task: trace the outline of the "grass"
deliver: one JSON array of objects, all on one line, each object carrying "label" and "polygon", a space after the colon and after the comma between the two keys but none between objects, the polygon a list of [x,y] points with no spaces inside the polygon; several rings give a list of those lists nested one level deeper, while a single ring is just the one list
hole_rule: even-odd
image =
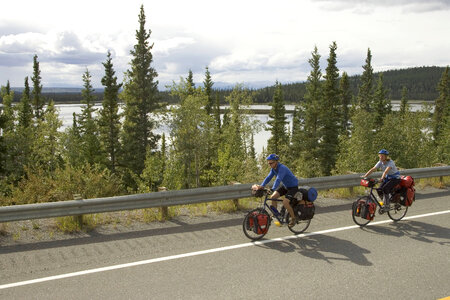
[{"label": "grass", "polygon": [[[119,212],[111,214],[101,214],[83,215],[81,227],[76,217],[60,217],[54,219],[56,231],[70,234],[78,232],[87,232],[92,230],[101,225],[113,224],[115,228],[119,224],[127,226],[131,226],[135,221],[147,223],[156,222],[163,222],[182,215],[191,217],[206,216],[212,214],[231,213],[243,210],[249,210],[254,208],[261,203],[261,199],[252,197],[240,199],[238,201],[230,200],[219,201],[188,205],[176,206],[167,208],[167,215],[163,215],[160,208],[151,208]],[[365,188],[360,186],[350,188],[344,188],[332,189],[318,192],[322,197],[329,198],[351,198],[365,193]],[[427,187],[446,188],[450,187],[450,176],[445,176],[441,178],[425,178],[415,180],[416,189],[422,189]],[[7,223],[0,223],[0,236],[7,236],[11,226]],[[41,229],[41,225],[37,222],[33,221],[31,225],[34,230]],[[14,240],[20,239],[20,232],[12,234]],[[23,224],[19,229],[23,231],[29,230]],[[56,233],[52,231],[48,234],[52,237]]]}]

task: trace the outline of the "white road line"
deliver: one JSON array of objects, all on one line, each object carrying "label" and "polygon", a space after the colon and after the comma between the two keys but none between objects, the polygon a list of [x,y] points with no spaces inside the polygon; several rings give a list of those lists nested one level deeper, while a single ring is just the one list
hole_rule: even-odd
[{"label": "white road line", "polygon": [[[79,276],[113,270],[160,262],[195,256],[212,253],[225,251],[247,247],[271,243],[279,241],[283,241],[317,235],[321,235],[329,233],[359,228],[358,224],[344,227],[330,229],[314,232],[296,235],[287,236],[273,239],[252,242],[205,250],[181,254],[157,258],[110,266],[63,274],[18,282],[0,285],[0,290],[3,289],[22,286],[37,283],[61,279]],[[413,219],[437,215],[450,213],[450,209],[446,211],[436,212],[413,216],[406,217],[403,219]],[[372,222],[368,226],[394,222],[391,220],[382,220],[384,221]]]}]

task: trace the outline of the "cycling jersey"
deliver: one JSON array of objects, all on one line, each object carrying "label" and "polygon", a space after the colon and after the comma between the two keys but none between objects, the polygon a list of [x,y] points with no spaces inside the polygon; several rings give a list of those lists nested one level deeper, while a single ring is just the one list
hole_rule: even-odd
[{"label": "cycling jersey", "polygon": [[382,161],[378,161],[376,165],[375,164],[375,168],[380,169],[384,172],[388,167],[392,167],[391,168],[387,174],[386,178],[387,180],[394,179],[399,179],[400,177],[400,173],[396,167],[394,161],[390,160],[387,161],[383,163]]},{"label": "cycling jersey", "polygon": [[288,167],[280,163],[278,163],[276,169],[271,169],[270,173],[268,175],[264,180],[261,185],[264,186],[269,183],[272,178],[276,175],[276,179],[273,185],[272,189],[275,190],[279,185],[281,183],[287,188],[298,187],[298,180]]}]

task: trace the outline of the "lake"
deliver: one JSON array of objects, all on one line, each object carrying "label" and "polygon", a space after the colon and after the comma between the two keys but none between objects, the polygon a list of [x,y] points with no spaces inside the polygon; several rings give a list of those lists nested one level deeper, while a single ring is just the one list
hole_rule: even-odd
[{"label": "lake", "polygon": [[[73,113],[80,114],[82,106],[81,104],[58,104],[54,106],[56,106],[59,112],[60,119],[62,120],[63,124],[60,130],[62,131],[66,128],[72,126],[73,120]],[[254,138],[255,144],[255,149],[258,154],[262,152],[262,149],[267,147],[267,141],[271,135],[269,131],[265,130],[265,125],[261,130],[255,134]],[[271,106],[267,105],[251,105],[250,108],[260,110],[267,111],[267,114],[257,114],[253,115],[253,118],[261,122],[261,124],[266,124],[269,119],[268,114],[270,110]],[[154,131],[159,134],[166,133],[166,137],[169,133],[169,129],[166,125],[162,125]],[[422,104],[415,103],[410,105],[412,111],[418,111],[422,108]],[[287,113],[286,116],[289,123],[290,128],[292,128],[292,113]],[[399,102],[392,102],[393,110],[399,110]],[[286,111],[293,111],[295,107],[294,105],[286,105]],[[96,104],[95,106],[96,110],[101,108],[101,104]],[[224,106],[220,108],[226,108]]]}]

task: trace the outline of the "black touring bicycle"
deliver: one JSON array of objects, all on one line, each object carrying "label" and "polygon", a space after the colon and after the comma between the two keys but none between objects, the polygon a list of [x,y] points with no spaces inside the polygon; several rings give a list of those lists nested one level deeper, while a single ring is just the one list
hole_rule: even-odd
[{"label": "black touring bicycle", "polygon": [[[266,235],[273,221],[278,226],[282,226],[290,223],[290,215],[284,206],[282,208],[279,212],[274,212],[270,207],[268,201],[276,201],[281,202],[281,199],[273,199],[268,196],[273,192],[269,189],[260,189],[262,190],[252,191],[252,195],[256,197],[264,197],[260,206],[247,213],[243,222],[243,230],[245,235],[252,240],[258,240]],[[295,234],[299,234],[305,231],[309,226],[315,212],[315,207],[313,201],[317,198],[317,193],[316,189],[308,187],[300,187],[299,192],[292,196],[287,195],[285,196],[289,201],[297,217],[297,222],[292,226],[288,226],[288,229]]]}]

